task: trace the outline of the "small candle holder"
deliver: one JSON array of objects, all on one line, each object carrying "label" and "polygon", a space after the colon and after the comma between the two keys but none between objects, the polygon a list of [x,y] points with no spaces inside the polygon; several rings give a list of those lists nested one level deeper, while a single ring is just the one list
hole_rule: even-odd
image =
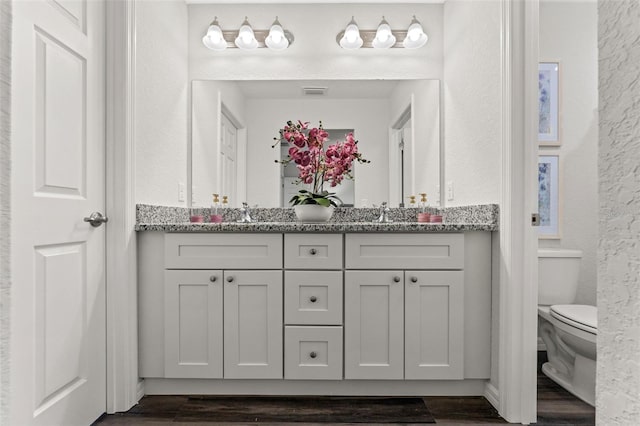
[{"label": "small candle holder", "polygon": [[198,212],[198,209],[194,208],[190,208],[190,222],[193,223],[203,223],[204,221],[204,216]]}]

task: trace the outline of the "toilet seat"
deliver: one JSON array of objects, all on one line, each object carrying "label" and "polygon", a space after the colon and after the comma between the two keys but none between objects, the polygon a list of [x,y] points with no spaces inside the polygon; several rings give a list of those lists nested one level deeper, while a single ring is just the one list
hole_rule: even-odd
[{"label": "toilet seat", "polygon": [[585,305],[576,305],[570,304],[568,305],[553,305],[550,309],[551,316],[560,321],[570,326],[574,327],[591,334],[597,335],[597,309],[595,306]]}]

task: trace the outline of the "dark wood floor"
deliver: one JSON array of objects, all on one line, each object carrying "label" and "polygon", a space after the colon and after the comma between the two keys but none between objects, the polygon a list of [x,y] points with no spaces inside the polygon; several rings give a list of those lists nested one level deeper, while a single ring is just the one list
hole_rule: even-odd
[{"label": "dark wood floor", "polygon": [[[178,413],[188,402],[187,396],[145,396],[131,412],[104,416],[94,423],[95,426],[111,425],[144,426],[156,425],[163,426],[169,423],[174,426],[209,426],[229,423],[211,421],[212,413],[202,412],[202,420],[191,414],[189,422],[182,422],[176,419]],[[546,357],[544,353],[540,353],[538,367],[538,425],[550,426],[571,425],[595,425],[595,409],[587,404],[579,400],[542,374],[540,368]],[[484,397],[426,397],[422,399],[439,425],[488,425],[506,423]],[[287,423],[291,425],[308,426],[314,423]],[[275,423],[260,423],[264,425],[275,425]],[[238,426],[244,423],[231,423]]]}]

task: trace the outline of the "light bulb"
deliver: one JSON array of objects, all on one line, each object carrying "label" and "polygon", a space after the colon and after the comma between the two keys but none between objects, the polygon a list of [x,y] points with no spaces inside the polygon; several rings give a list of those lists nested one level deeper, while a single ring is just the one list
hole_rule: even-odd
[{"label": "light bulb", "polygon": [[363,43],[363,41],[360,35],[358,27],[353,17],[352,19],[346,28],[342,37],[338,40],[338,44],[342,47],[346,49],[357,49],[361,47]]},{"label": "light bulb", "polygon": [[355,26],[350,25],[345,34],[346,38],[349,43],[352,43],[356,41],[358,37],[359,33],[358,29],[356,28],[352,28]]},{"label": "light bulb", "polygon": [[207,35],[211,42],[215,44],[216,43],[220,42],[221,38],[221,36],[219,32],[215,31],[209,31]]},{"label": "light bulb", "polygon": [[276,50],[282,50],[286,49],[293,40],[293,36],[289,33],[288,37],[284,31],[276,16],[276,18],[271,27],[268,35],[265,39],[265,44],[269,49]]},{"label": "light bulb", "polygon": [[409,31],[408,35],[410,39],[410,40],[415,41],[419,39],[421,34],[421,33],[420,29],[415,28],[410,31]]},{"label": "light bulb", "polygon": [[372,47],[379,49],[387,49],[396,44],[396,39],[392,32],[390,26],[383,16],[383,18],[377,29],[375,38],[372,42]]},{"label": "light bulb", "polygon": [[258,47],[258,43],[255,37],[252,29],[246,16],[242,25],[239,30],[238,36],[235,40],[235,43],[238,48],[245,50],[252,50]]},{"label": "light bulb", "polygon": [[429,37],[424,33],[422,26],[415,16],[414,16],[408,29],[406,38],[404,39],[403,44],[404,48],[412,49],[419,48],[425,45]]},{"label": "light bulb", "polygon": [[227,49],[227,43],[223,36],[222,30],[221,30],[216,17],[209,27],[206,34],[202,40],[203,44],[209,49],[219,51]]}]

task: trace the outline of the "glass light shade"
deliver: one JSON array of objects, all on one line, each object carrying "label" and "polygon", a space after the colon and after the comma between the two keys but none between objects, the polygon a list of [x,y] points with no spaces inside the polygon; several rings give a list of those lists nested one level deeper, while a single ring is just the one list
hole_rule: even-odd
[{"label": "glass light shade", "polygon": [[377,48],[384,49],[389,48],[396,43],[396,39],[392,32],[390,27],[387,21],[383,18],[376,32],[376,36],[372,42],[372,47]]},{"label": "glass light shade", "polygon": [[363,41],[360,35],[358,27],[353,18],[348,25],[345,30],[344,34],[339,43],[342,48],[346,49],[358,49],[363,45]]},{"label": "glass light shade", "polygon": [[252,50],[258,48],[258,43],[256,39],[253,31],[245,16],[245,20],[239,30],[239,33],[235,40],[235,43],[238,48],[245,50]]},{"label": "glass light shade", "polygon": [[219,51],[225,50],[227,47],[227,43],[224,37],[221,29],[218,24],[217,19],[215,19],[211,24],[208,29],[206,34],[202,40],[203,44],[208,48],[212,50]]},{"label": "glass light shade", "polygon": [[276,19],[272,25],[270,29],[269,33],[265,40],[265,45],[269,48],[273,50],[282,50],[286,49],[289,45],[289,41],[286,37],[283,29],[276,16]]},{"label": "glass light shade", "polygon": [[419,22],[414,16],[410,26],[409,26],[406,37],[403,41],[403,47],[410,49],[419,48],[425,45],[429,37],[424,33],[422,26]]}]

